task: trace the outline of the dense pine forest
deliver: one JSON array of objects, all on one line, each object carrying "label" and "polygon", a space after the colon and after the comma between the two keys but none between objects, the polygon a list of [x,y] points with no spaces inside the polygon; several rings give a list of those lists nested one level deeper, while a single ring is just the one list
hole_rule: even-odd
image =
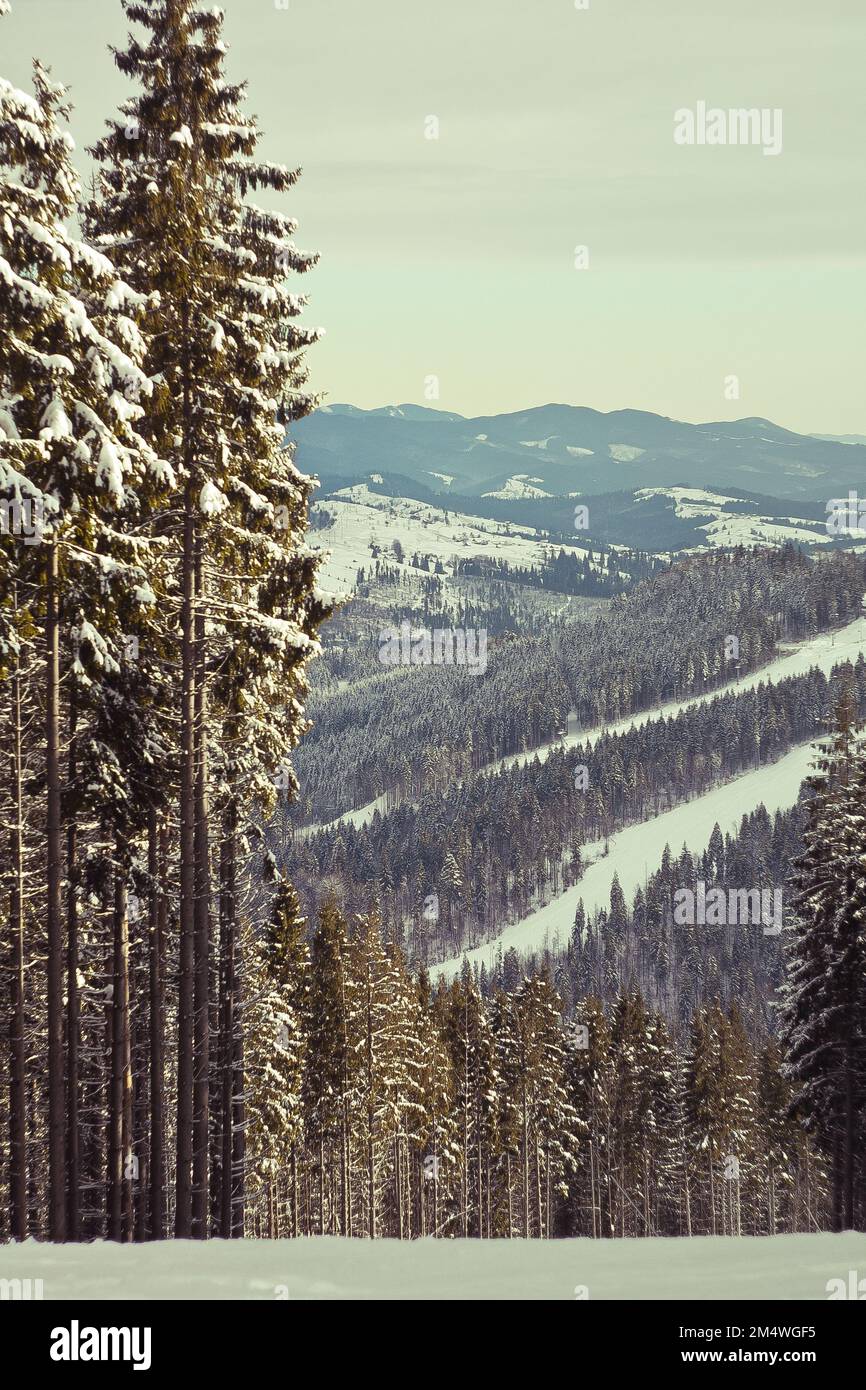
[{"label": "dense pine forest", "polygon": [[[866,1212],[866,1031],[864,657],[738,688],[791,643],[835,632],[862,613],[866,558],[848,550],[817,558],[790,545],[674,557],[605,549],[600,569],[539,543],[538,567],[459,561],[457,622],[491,625],[491,660],[482,675],[452,666],[384,670],[376,658],[378,600],[404,577],[378,556],[359,574],[357,618],[322,588],[322,521],[309,528],[313,481],[296,466],[292,429],[320,400],[308,377],[303,274],[315,265],[282,203],[301,171],[261,159],[244,83],[229,75],[222,13],[187,0],[117,0],[133,31],[113,56],[128,93],[90,154],[95,173],[87,190],[76,172],[68,93],[38,61],[27,93],[0,79],[0,742],[0,912],[0,1239],[66,1241],[325,1236],[479,1238],[762,1236],[864,1226]],[[604,911],[578,910],[563,950],[522,958],[510,950],[479,971],[460,955],[580,880],[614,835],[814,741],[817,763],[795,806],[770,816],[762,805],[695,855],[673,843],[629,904],[617,878]],[[754,922],[711,933],[675,920],[675,894],[699,884],[784,891],[784,923],[774,936]],[[417,554],[418,590],[391,608],[408,622],[443,614],[442,569]],[[616,721],[698,697],[700,702],[622,730]],[[379,797],[383,805],[363,823],[335,820]],[[532,590],[556,596],[533,628]]]}]

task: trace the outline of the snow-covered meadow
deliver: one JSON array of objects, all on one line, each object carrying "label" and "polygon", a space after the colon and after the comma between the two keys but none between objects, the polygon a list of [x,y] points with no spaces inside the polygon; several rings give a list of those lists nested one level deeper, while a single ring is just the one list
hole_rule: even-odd
[{"label": "snow-covered meadow", "polygon": [[40,1279],[45,1300],[452,1300],[829,1300],[829,1281],[842,1280],[847,1288],[851,1270],[866,1277],[866,1234],[822,1234],[773,1237],[524,1241],[422,1240],[412,1242],[349,1240],[333,1237],[269,1241],[177,1241],[128,1245],[105,1243],[57,1246],[32,1242],[0,1247],[0,1279]]},{"label": "snow-covered meadow", "polygon": [[[411,569],[409,562],[399,562],[391,552],[392,541],[398,537],[407,558],[416,553],[440,560],[446,567],[454,560],[486,555],[515,567],[530,568],[540,567],[546,550],[550,550],[533,527],[512,525],[481,517],[467,516],[420,501],[376,493],[364,483],[342,489],[317,504],[317,513],[330,515],[331,526],[317,535],[317,544],[328,554],[321,571],[324,586],[341,591],[354,589],[358,570],[372,567],[371,546],[376,546],[390,565]],[[597,552],[598,547],[575,544],[555,545],[579,560]],[[601,569],[595,559],[592,567]]]}]

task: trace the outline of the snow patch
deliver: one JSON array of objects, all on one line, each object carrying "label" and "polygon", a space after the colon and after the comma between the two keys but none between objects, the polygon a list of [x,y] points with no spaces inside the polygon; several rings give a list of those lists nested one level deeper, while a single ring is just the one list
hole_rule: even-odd
[{"label": "snow patch", "polygon": [[639,447],[620,444],[610,444],[608,447],[610,457],[616,461],[626,463],[634,462],[642,456],[646,451]]}]

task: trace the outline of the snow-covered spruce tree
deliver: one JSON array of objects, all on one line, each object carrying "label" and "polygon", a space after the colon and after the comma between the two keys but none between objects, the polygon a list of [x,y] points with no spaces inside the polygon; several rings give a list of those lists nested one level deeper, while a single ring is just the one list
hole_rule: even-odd
[{"label": "snow-covered spruce tree", "polygon": [[579,1121],[565,1084],[566,1042],[562,1025],[560,1000],[546,973],[536,973],[522,983],[508,1001],[508,1006],[500,1017],[499,1054],[510,1060],[509,1070],[516,1083],[515,1106],[519,1128],[519,1156],[523,1236],[552,1237],[557,1199],[567,1198],[568,1179],[574,1167],[578,1142]]},{"label": "snow-covered spruce tree", "polygon": [[[21,598],[45,635],[38,657],[44,714],[45,877],[48,1158],[48,1233],[59,1241],[67,1234],[64,1027],[62,732],[67,689],[99,690],[102,679],[119,669],[123,640],[118,614],[121,600],[137,609],[154,603],[143,548],[124,534],[127,518],[136,515],[139,493],[168,479],[164,468],[136,428],[152,384],[141,368],[145,346],[135,320],[144,300],[120,280],[110,260],[70,234],[65,225],[76,209],[78,187],[70,159],[72,140],[59,123],[67,114],[64,92],[37,63],[33,98],[0,83],[0,434],[2,438],[2,495],[14,514],[28,517],[27,535],[4,536],[2,545],[16,547],[13,567]],[[69,669],[73,678],[61,692],[61,674]]]},{"label": "snow-covered spruce tree", "polygon": [[613,1009],[611,1028],[612,1093],[611,1100],[611,1175],[618,1212],[617,1225],[620,1235],[651,1235],[659,1233],[659,1209],[662,1197],[667,1197],[671,1178],[676,1172],[675,1134],[666,1127],[675,1111],[675,1066],[667,1031],[662,1021],[648,1016],[641,994],[635,991],[622,995]]},{"label": "snow-covered spruce tree", "polygon": [[489,1207],[486,1181],[496,1138],[498,1069],[497,1044],[477,983],[468,961],[464,961],[460,977],[453,982],[447,1035],[454,1075],[456,1112],[459,1118],[461,1156],[460,1233],[463,1238],[473,1235],[481,1239],[485,1230],[485,1214]]},{"label": "snow-covered spruce tree", "polygon": [[866,1218],[856,1194],[862,1189],[866,1132],[866,833],[866,755],[859,744],[855,705],[850,689],[844,689],[836,706],[832,739],[818,754],[816,770],[808,780],[813,794],[809,803],[803,853],[795,864],[795,919],[789,944],[782,1010],[786,1072],[794,1084],[793,1108],[829,1163],[832,1195],[831,1223],[834,1230],[851,1229]]},{"label": "snow-covered spruce tree", "polygon": [[419,1037],[422,1062],[421,1079],[422,1112],[417,1150],[419,1169],[419,1234],[437,1236],[442,1233],[442,1222],[447,1218],[459,1163],[459,1139],[454,1101],[455,1083],[453,1067],[446,1039],[448,996],[444,986],[432,996],[427,972],[422,968],[418,981],[418,995],[420,1008]]},{"label": "snow-covered spruce tree", "polygon": [[775,1235],[781,1230],[793,1231],[798,1229],[796,1208],[799,1187],[807,1165],[807,1150],[811,1142],[790,1113],[792,1094],[791,1082],[782,1075],[782,1055],[777,1039],[771,1038],[762,1049],[758,1061],[758,1130],[760,1138],[757,1155],[758,1174],[763,1196],[757,1214],[757,1233]]},{"label": "snow-covered spruce tree", "polygon": [[[257,1232],[273,1238],[285,1234],[280,1225],[284,1177],[293,1170],[303,1131],[301,1103],[310,961],[304,923],[293,888],[284,882],[277,892],[271,917],[262,939],[249,941],[245,954],[245,1077],[247,1124],[248,1202],[257,1220]],[[232,1235],[232,1131],[222,1134],[223,1149],[219,1171],[221,1203],[220,1234]],[[296,1221],[297,1192],[295,1182],[290,1195],[293,1229]],[[230,1088],[232,1067],[222,1060],[222,1082]],[[232,1091],[221,1106],[221,1114],[230,1109]],[[230,1000],[233,990],[224,982],[224,999]],[[223,1029],[225,1040],[230,1043],[233,1030]]]},{"label": "snow-covered spruce tree", "polygon": [[[165,383],[164,408],[152,422],[155,441],[176,466],[183,490],[182,517],[175,531],[180,612],[180,871],[181,897],[176,1200],[176,1235],[207,1235],[210,1089],[209,1012],[212,816],[220,816],[221,858],[232,857],[243,817],[255,801],[269,809],[274,783],[303,729],[304,663],[317,648],[315,633],[329,609],[315,584],[317,557],[303,546],[309,487],[284,444],[285,424],[311,409],[301,354],[317,335],[295,323],[305,300],[284,288],[285,275],[305,270],[313,261],[293,244],[294,222],[247,201],[248,191],[286,192],[295,182],[297,171],[255,160],[258,128],[242,111],[243,87],[225,81],[221,11],[198,9],[192,0],[122,0],[128,17],[146,28],[145,42],[133,37],[115,61],[140,87],[94,150],[103,165],[100,197],[91,217],[100,239],[135,285],[159,291],[159,304],[146,320],[153,342],[148,368]],[[220,910],[228,923],[227,950],[236,949],[235,897],[229,890]],[[222,735],[222,749],[211,747],[214,729]]]},{"label": "snow-covered spruce tree", "polygon": [[348,1138],[356,1146],[359,1170],[364,1174],[359,1204],[363,1229],[371,1240],[381,1233],[385,1178],[391,1154],[390,1145],[399,1131],[399,1098],[404,1071],[400,1040],[404,1023],[394,1004],[398,989],[397,973],[383,945],[378,914],[374,910],[358,919],[348,941],[348,997],[347,1014],[349,1049],[357,1062],[352,1080],[354,1121]]},{"label": "snow-covered spruce tree", "polygon": [[394,979],[392,1044],[395,1060],[391,1099],[394,1127],[390,1197],[388,1204],[390,1233],[401,1239],[414,1237],[420,1228],[421,1184],[425,1180],[423,1167],[417,1160],[428,1132],[429,1114],[429,1098],[426,1087],[431,1078],[424,1039],[430,1042],[435,1050],[442,1040],[436,1038],[429,1017],[424,1018],[417,983],[411,975],[402,949],[393,939],[385,948]]},{"label": "snow-covered spruce tree", "polygon": [[[507,987],[496,991],[490,1005],[490,1022],[496,1045],[495,1131],[497,1143],[497,1173],[496,1189],[499,1223],[495,1234],[513,1238],[516,1233],[516,1175],[520,1159],[521,1119],[519,1103],[519,1058],[515,1035],[511,1027],[511,996]],[[458,1126],[461,1116],[455,1104],[453,1110]],[[518,987],[518,981],[513,981],[512,990]],[[455,1070],[454,1086],[456,1091],[457,1075]]]},{"label": "snow-covered spruce tree", "polygon": [[742,1234],[742,1192],[752,1180],[755,1142],[754,1130],[757,1099],[751,1051],[736,1005],[726,1015],[718,1002],[695,1012],[692,1022],[685,1072],[686,1132],[692,1155],[693,1220],[702,1221],[707,1234],[738,1235]]},{"label": "snow-covered spruce tree", "polygon": [[599,997],[590,995],[577,1002],[572,1025],[566,1036],[564,1074],[569,1102],[576,1116],[577,1162],[570,1183],[570,1228],[572,1234],[605,1237],[613,1234],[613,1201],[611,1171],[613,1145],[612,1104],[614,1085],[610,1026]]},{"label": "snow-covered spruce tree", "polygon": [[[346,1236],[355,1233],[352,1199],[352,1151],[350,1139],[354,1116],[356,1056],[350,1048],[349,1033],[348,931],[346,922],[333,899],[324,900],[311,947],[311,974],[307,1013],[308,1050],[303,1092],[308,1185],[319,1200],[315,1225],[309,1219],[305,1234],[325,1234],[325,1197],[328,1162],[326,1156],[330,1156],[330,1187],[338,1191],[338,1231]],[[297,1157],[292,1155],[292,1234],[298,1235],[299,1191]],[[335,1161],[339,1167],[339,1183],[333,1171]]]}]

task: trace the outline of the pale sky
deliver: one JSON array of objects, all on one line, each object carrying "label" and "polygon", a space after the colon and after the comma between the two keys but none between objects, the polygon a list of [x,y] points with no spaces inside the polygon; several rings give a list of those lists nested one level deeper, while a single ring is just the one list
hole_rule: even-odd
[{"label": "pale sky", "polygon": [[[411,400],[474,416],[559,401],[604,410],[633,407],[695,421],[759,415],[803,432],[866,433],[864,310],[866,306],[866,5],[857,0],[594,0],[585,11],[564,0],[290,0],[224,0],[229,77],[249,80],[249,108],[261,118],[264,156],[304,168],[303,182],[281,206],[301,220],[298,242],[323,256],[305,284],[313,299],[308,318],[328,333],[311,354],[312,380],[330,399],[368,407]],[[71,86],[81,166],[105,116],[130,90],[106,49],[127,31],[119,0],[12,0],[12,15],[0,21],[0,72],[25,87],[34,54]],[[782,109],[782,152],[774,158],[755,146],[679,146],[673,141],[674,112],[704,101],[709,107]],[[425,400],[425,379],[439,378],[439,400]],[[724,398],[728,376],[739,377],[739,400]],[[574,269],[577,246],[588,247],[589,269]],[[439,139],[424,138],[430,116],[439,121]]]}]

